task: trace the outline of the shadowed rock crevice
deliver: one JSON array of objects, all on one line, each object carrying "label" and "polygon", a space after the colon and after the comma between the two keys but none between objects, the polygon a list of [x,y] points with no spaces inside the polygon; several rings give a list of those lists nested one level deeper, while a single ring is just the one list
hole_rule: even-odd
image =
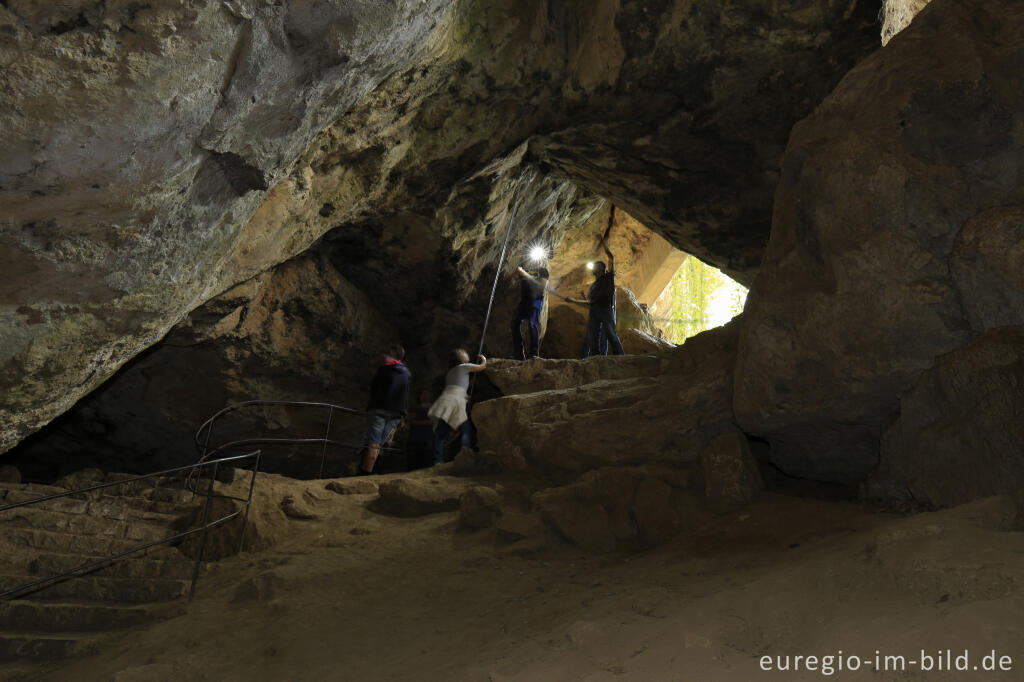
[{"label": "shadowed rock crevice", "polygon": [[264,191],[268,189],[267,181],[262,172],[257,168],[246,162],[242,157],[237,154],[229,152],[225,153],[211,152],[213,159],[222,170],[235,193],[240,197],[251,191]]}]

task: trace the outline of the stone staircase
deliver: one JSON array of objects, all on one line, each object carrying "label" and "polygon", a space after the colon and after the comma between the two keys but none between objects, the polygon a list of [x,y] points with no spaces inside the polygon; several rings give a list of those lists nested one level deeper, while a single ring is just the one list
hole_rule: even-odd
[{"label": "stone staircase", "polygon": [[[194,562],[172,547],[160,545],[109,563],[83,575],[72,577],[16,598],[0,601],[0,669],[13,672],[18,663],[51,661],[91,651],[111,632],[183,613],[185,602],[171,603],[188,593]],[[180,479],[149,479],[0,512],[0,592],[174,535],[173,523],[195,511],[202,499],[182,489]],[[0,506],[65,492],[65,488],[27,483],[0,483]],[[109,474],[107,481],[122,480],[128,476]]]}]

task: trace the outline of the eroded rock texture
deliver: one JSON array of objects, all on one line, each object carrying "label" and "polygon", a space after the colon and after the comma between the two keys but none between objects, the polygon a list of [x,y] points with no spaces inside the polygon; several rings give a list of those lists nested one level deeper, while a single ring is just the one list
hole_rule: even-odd
[{"label": "eroded rock texture", "polygon": [[1024,406],[1021,399],[1021,387],[1024,383],[1024,326],[1008,326],[994,329],[966,345],[939,358],[935,367],[924,372],[912,388],[900,398],[900,417],[882,436],[882,466],[866,488],[867,495],[891,498],[910,498],[938,505],[955,505],[983,497],[1002,494],[1020,501],[1024,477]]},{"label": "eroded rock texture", "polygon": [[545,209],[548,219],[514,221],[516,247],[566,220],[583,219],[596,208],[595,194],[610,198],[675,243],[749,283],[759,263],[781,151],[792,123],[805,115],[858,58],[873,48],[874,3],[792,0],[768,6],[663,0],[550,3],[544,0],[483,0],[349,3],[336,0],[265,2],[259,0],[48,3],[14,0],[0,6],[0,58],[6,66],[0,124],[2,221],[0,299],[2,386],[0,449],[5,450],[85,395],[200,304],[303,250],[330,228],[364,229],[386,216],[413,216],[450,240],[459,253],[459,284],[465,294],[497,258],[502,211],[524,202]]},{"label": "eroded rock texture", "polygon": [[[292,164],[321,129],[417,54],[451,5],[440,0],[411,3],[292,2],[171,0],[149,3],[76,1],[58,4],[17,0],[0,5],[0,59],[5,64],[0,112],[0,200],[5,208],[0,223],[0,309],[3,404],[0,408],[0,449],[4,449],[64,410],[207,299],[305,249],[329,225],[308,208],[309,169],[292,172]],[[304,211],[302,221],[284,221],[286,213]]]},{"label": "eroded rock texture", "polygon": [[696,461],[701,449],[715,436],[735,429],[731,405],[732,372],[738,323],[734,323],[697,335],[679,347],[653,355],[500,363],[488,374],[506,396],[477,404],[472,411],[482,446],[494,451],[499,463],[519,461],[526,467],[535,467],[555,475],[571,475],[606,466],[632,466],[655,463],[679,465]]},{"label": "eroded rock texture", "polygon": [[879,461],[879,435],[898,416],[899,397],[938,356],[960,347],[991,326],[1021,323],[1016,252],[1018,208],[1024,203],[1021,66],[1024,61],[1024,5],[1000,0],[938,2],[924,9],[907,29],[851,72],[813,115],[795,127],[788,146],[776,199],[771,240],[745,312],[736,372],[735,410],[740,426],[771,441],[773,461],[790,473],[840,481],[863,479]]},{"label": "eroded rock texture", "polygon": [[882,45],[887,44],[892,37],[907,27],[916,15],[927,5],[930,0],[884,0],[881,15],[883,20],[882,33]]},{"label": "eroded rock texture", "polygon": [[[225,405],[255,399],[319,401],[364,408],[366,388],[380,351],[397,336],[394,329],[375,309],[365,294],[340,276],[323,253],[309,253],[235,287],[193,312],[161,341],[133,361],[108,382],[54,422],[54,427],[39,433],[13,452],[21,467],[38,479],[54,475],[59,461],[83,463],[92,460],[119,471],[147,472],[192,463],[200,456],[192,439],[197,427]],[[259,436],[308,437],[324,434],[327,416],[324,410],[274,408],[247,410],[220,421],[211,443],[215,446],[233,439]],[[318,468],[320,450],[296,452],[296,461],[263,467],[308,476]],[[333,426],[335,439],[353,440],[352,432],[361,430],[362,419],[336,416]],[[352,453],[332,453],[331,471],[336,471],[335,455]]]}]

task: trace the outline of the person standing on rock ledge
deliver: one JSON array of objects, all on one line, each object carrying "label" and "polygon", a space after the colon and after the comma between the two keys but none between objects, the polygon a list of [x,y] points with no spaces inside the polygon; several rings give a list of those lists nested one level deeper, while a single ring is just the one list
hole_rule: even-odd
[{"label": "person standing on rock ledge", "polygon": [[365,441],[366,451],[361,461],[359,475],[371,474],[383,444],[389,441],[404,417],[407,409],[409,384],[411,379],[411,373],[403,363],[405,351],[401,345],[396,343],[391,345],[383,355],[383,363],[377,370],[371,383],[368,410],[368,426]]},{"label": "person standing on rock ledge", "polygon": [[521,266],[516,269],[521,281],[521,299],[515,311],[511,326],[513,345],[513,359],[520,360],[526,359],[523,337],[521,327],[524,320],[528,322],[530,339],[529,357],[539,357],[540,333],[539,324],[546,298],[546,292],[549,276],[549,271],[539,263],[528,270]]},{"label": "person standing on rock ledge", "polygon": [[624,355],[624,350],[616,332],[615,309],[615,298],[616,294],[614,257],[602,237],[601,245],[610,261],[607,267],[603,261],[597,261],[592,264],[592,269],[595,279],[589,290],[589,296],[584,292],[584,299],[566,298],[571,302],[581,304],[589,304],[589,317],[581,351],[581,359],[602,351],[602,337],[606,337],[614,355]]},{"label": "person standing on rock ledge", "polygon": [[458,429],[461,434],[462,449],[473,448],[474,427],[468,417],[466,408],[467,404],[470,374],[482,371],[486,368],[486,357],[478,354],[479,364],[470,363],[468,352],[460,347],[452,352],[450,368],[445,377],[446,385],[442,393],[428,411],[428,416],[436,420],[434,464],[444,464],[444,449],[448,435],[452,429]]}]

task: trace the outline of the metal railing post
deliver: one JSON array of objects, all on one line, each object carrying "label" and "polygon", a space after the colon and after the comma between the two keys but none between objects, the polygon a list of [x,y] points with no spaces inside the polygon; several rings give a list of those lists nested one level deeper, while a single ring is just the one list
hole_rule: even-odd
[{"label": "metal railing post", "polygon": [[207,498],[205,502],[199,546],[193,573],[189,597],[190,600],[194,597],[196,585],[200,569],[208,527],[209,512],[212,500],[214,484],[218,469],[219,462],[215,460],[214,462],[207,493]]},{"label": "metal railing post", "polygon": [[247,521],[253,494],[256,477],[260,462],[261,451],[256,451],[256,458],[251,478],[249,492],[245,507],[245,512],[243,518],[242,528],[240,534],[238,549],[239,555],[243,550],[244,540],[247,527]]},{"label": "metal railing post", "polygon": [[329,409],[329,416],[325,433],[322,451],[322,456],[318,478],[322,480],[324,472],[327,448],[327,445],[329,441],[329,436],[332,424],[334,407],[332,405]]}]

